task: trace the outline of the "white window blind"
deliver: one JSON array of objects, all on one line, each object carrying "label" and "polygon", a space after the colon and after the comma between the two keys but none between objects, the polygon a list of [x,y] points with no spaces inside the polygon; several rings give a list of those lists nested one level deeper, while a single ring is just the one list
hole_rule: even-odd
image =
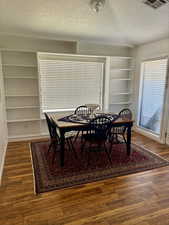
[{"label": "white window blind", "polygon": [[70,109],[74,110],[77,106],[89,103],[94,103],[102,105],[102,97],[103,75],[103,62],[95,62],[89,61],[90,59],[86,61],[78,60],[78,58],[72,60],[67,58],[67,60],[55,58],[46,58],[46,60],[44,55],[43,58],[39,58],[40,87],[41,103],[41,111],[65,111]]},{"label": "white window blind", "polygon": [[148,61],[143,62],[142,65],[142,87],[141,85],[142,94],[140,104],[140,110],[139,125],[144,128],[148,129],[157,134],[160,134],[160,131],[162,116],[164,99],[165,95],[166,80],[167,70],[167,63],[168,59],[166,58],[164,59],[160,59]]}]

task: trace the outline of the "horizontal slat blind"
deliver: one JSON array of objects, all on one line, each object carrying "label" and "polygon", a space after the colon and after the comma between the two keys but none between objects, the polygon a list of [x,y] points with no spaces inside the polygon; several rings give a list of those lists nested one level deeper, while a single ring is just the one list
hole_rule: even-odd
[{"label": "horizontal slat blind", "polygon": [[142,64],[143,68],[143,80],[142,93],[140,121],[140,125],[148,129],[150,129],[154,132],[159,134],[160,130],[161,118],[163,109],[163,105],[165,90],[166,83],[167,65],[167,59],[161,59],[157,60],[147,61]]},{"label": "horizontal slat blind", "polygon": [[102,104],[102,97],[103,75],[103,63],[99,62],[74,61],[53,59],[44,59],[39,59],[40,78],[41,106],[42,112],[52,110],[50,111],[60,110],[73,109],[80,105],[91,103]]}]

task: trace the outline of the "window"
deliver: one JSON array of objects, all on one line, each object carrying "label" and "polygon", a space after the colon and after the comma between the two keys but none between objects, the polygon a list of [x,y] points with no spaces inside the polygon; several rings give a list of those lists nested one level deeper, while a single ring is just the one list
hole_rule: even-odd
[{"label": "window", "polygon": [[140,86],[140,108],[139,113],[138,124],[140,127],[145,129],[157,135],[160,135],[163,116],[163,109],[165,97],[166,86],[167,64],[168,59],[166,58],[162,58],[164,59],[160,59],[148,61],[143,62],[141,66],[142,76],[142,78]]},{"label": "window", "polygon": [[103,75],[104,63],[98,58],[86,57],[84,58],[76,56],[69,57],[52,54],[39,53],[38,56],[39,64],[40,88],[41,112],[50,111],[70,111],[74,110],[77,106],[89,103],[94,103],[102,105],[102,95],[103,79]]}]

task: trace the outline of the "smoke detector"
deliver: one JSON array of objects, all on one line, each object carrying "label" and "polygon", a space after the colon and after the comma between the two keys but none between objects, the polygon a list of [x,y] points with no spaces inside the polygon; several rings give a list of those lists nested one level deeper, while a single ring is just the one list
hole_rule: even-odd
[{"label": "smoke detector", "polygon": [[155,9],[156,9],[162,6],[162,5],[166,5],[164,4],[169,3],[169,0],[144,0],[143,3]]}]

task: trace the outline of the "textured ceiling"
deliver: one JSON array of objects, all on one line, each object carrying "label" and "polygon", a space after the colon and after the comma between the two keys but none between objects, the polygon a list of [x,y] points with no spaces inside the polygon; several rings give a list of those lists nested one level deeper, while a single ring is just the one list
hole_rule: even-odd
[{"label": "textured ceiling", "polygon": [[93,12],[90,8],[89,4],[90,0],[21,0],[0,0],[0,32],[11,34],[37,36],[55,39],[73,40],[94,41],[107,43],[132,44],[140,44],[163,38],[169,37],[169,3],[163,6],[157,10],[155,10],[143,4],[141,0],[106,0],[106,6],[98,13]]}]

